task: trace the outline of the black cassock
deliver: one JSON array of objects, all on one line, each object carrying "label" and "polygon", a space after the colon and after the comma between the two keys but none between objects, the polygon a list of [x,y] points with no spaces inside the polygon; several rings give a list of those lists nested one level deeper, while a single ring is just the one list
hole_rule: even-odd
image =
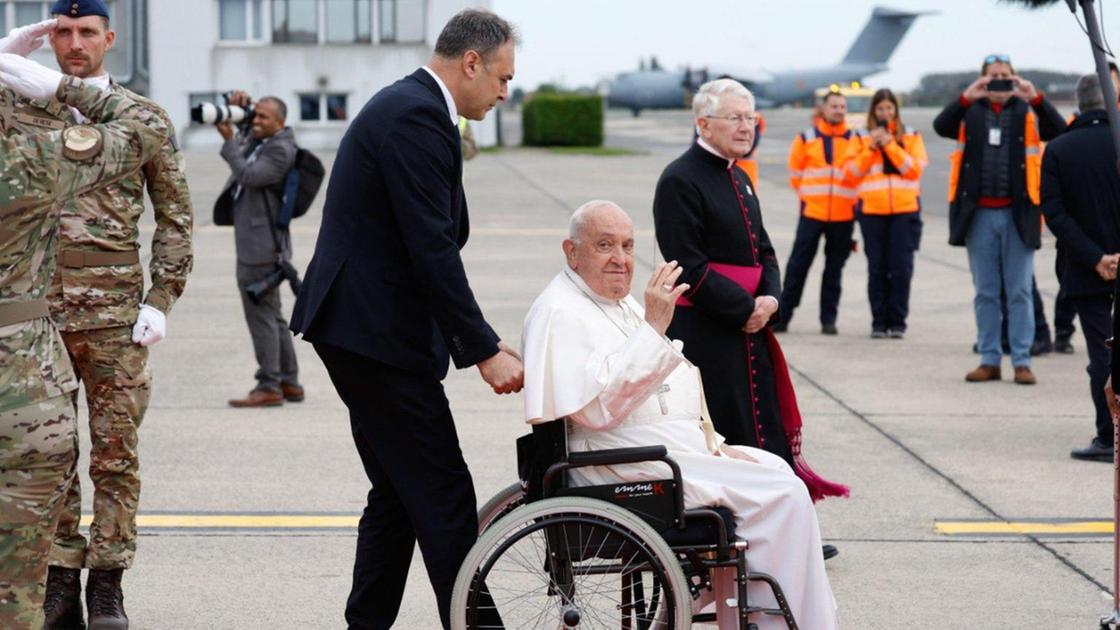
[{"label": "black cassock", "polygon": [[705,393],[714,426],[730,443],[758,447],[778,455],[793,465],[792,455],[782,424],[776,390],[774,369],[765,332],[747,335],[742,329],[755,308],[755,298],[737,283],[709,268],[709,263],[762,267],[757,295],[778,298],[781,291],[780,272],[775,252],[765,229],[752,181],[740,168],[694,143],[684,154],[666,167],[658,181],[653,208],[657,241],[665,260],[675,260],[685,268],[679,281],[692,285],[685,295],[693,305],[677,307],[667,335],[684,343],[684,355],[701,370]]}]

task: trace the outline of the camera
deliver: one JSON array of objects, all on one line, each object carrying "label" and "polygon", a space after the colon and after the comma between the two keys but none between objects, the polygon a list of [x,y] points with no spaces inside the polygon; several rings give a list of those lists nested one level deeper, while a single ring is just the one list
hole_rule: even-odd
[{"label": "camera", "polygon": [[1015,82],[1011,79],[991,79],[987,85],[987,91],[992,92],[1012,92],[1015,88]]},{"label": "camera", "polygon": [[295,267],[288,261],[276,262],[276,268],[267,276],[245,287],[245,291],[254,303],[259,303],[263,296],[287,280],[294,295],[298,296],[301,288],[302,283]]},{"label": "camera", "polygon": [[229,93],[223,95],[225,103],[200,103],[191,109],[191,120],[196,123],[203,124],[212,124],[216,125],[228,121],[236,125],[245,122],[251,122],[254,116],[254,110],[251,102],[247,108],[229,104]]}]

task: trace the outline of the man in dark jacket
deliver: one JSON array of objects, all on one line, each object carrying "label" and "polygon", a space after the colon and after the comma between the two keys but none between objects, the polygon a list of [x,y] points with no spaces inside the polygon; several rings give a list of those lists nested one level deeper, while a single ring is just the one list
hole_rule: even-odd
[{"label": "man in dark jacket", "polygon": [[353,436],[371,486],[358,528],[357,554],[346,617],[351,628],[389,628],[397,616],[415,543],[419,542],[443,624],[448,625],[452,587],[459,567],[477,536],[476,498],[442,383],[450,358],[458,368],[477,366],[484,380],[499,394],[521,391],[522,361],[487,324],[470,288],[460,254],[469,234],[457,116],[479,121],[506,95],[514,70],[516,36],[511,25],[488,11],[464,10],[452,18],[439,35],[430,64],[377,93],[364,107],[343,136],[330,178],[317,245],[293,312],[292,329],[312,343],[347,408]]},{"label": "man in dark jacket", "polygon": [[1060,283],[1077,311],[1089,355],[1090,390],[1096,409],[1096,436],[1086,448],[1072,450],[1071,458],[1112,462],[1113,454],[1113,424],[1109,413],[1104,387],[1109,375],[1109,351],[1104,340],[1110,335],[1113,285],[1120,253],[1120,222],[1116,219],[1120,205],[1120,178],[1116,166],[1116,153],[1112,143],[1102,92],[1096,74],[1081,77],[1077,87],[1079,115],[1067,132],[1047,146],[1042,167],[1042,211],[1064,254]]},{"label": "man in dark jacket", "polygon": [[967,247],[976,294],[974,304],[981,364],[964,377],[970,382],[1000,380],[1000,279],[1007,294],[1009,334],[1016,383],[1030,385],[1037,381],[1030,368],[1030,352],[1035,328],[1031,291],[1033,275],[1033,253],[1040,245],[1039,185],[1042,143],[1059,135],[1067,126],[1059,113],[1029,81],[1015,75],[1007,55],[990,55],[984,60],[981,76],[939,114],[933,123],[936,133],[959,143],[952,156],[949,184],[950,212],[950,244]]},{"label": "man in dark jacket", "polygon": [[[286,401],[303,401],[304,393],[298,382],[298,370],[291,335],[281,309],[280,286],[274,286],[262,292],[248,290],[276,272],[277,262],[292,258],[289,233],[276,227],[276,219],[282,203],[282,185],[297,156],[293,130],[285,126],[286,106],[278,97],[263,97],[255,105],[250,135],[235,135],[232,125],[228,121],[216,127],[225,140],[220,152],[232,172],[221,195],[229,195],[232,202],[237,262],[237,283],[258,366],[255,377],[258,383],[244,399],[229,400],[229,405],[236,407],[278,406]],[[249,106],[249,96],[242,91],[231,96],[231,105]]]}]

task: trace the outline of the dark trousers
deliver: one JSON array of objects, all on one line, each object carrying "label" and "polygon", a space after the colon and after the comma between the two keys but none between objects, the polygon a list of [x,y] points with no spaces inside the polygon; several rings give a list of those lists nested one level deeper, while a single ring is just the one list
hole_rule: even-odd
[{"label": "dark trousers", "polygon": [[837,222],[823,222],[802,216],[799,221],[793,246],[785,271],[785,276],[780,300],[782,321],[788,323],[791,319],[795,308],[799,306],[808,272],[816,255],[821,237],[825,240],[824,248],[825,262],[820,295],[820,320],[823,325],[836,322],[841,291],[842,270],[852,250],[852,237],[855,221]]},{"label": "dark trousers", "polygon": [[1097,438],[1107,444],[1112,445],[1114,431],[1106,396],[1103,390],[1110,374],[1110,361],[1111,353],[1105,344],[1105,340],[1112,335],[1112,321],[1113,301],[1110,293],[1072,298],[1080,321],[1089,359],[1087,370],[1089,375],[1091,395],[1095,406]]},{"label": "dark trousers", "polygon": [[919,242],[922,222],[917,212],[897,215],[861,215],[859,221],[868,263],[868,295],[872,316],[872,329],[880,331],[891,329],[905,331],[914,265],[914,254]]},{"label": "dark trousers", "polygon": [[445,628],[449,626],[449,607],[455,577],[466,554],[477,539],[476,499],[472,479],[461,452],[455,426],[441,382],[434,377],[407,372],[330,345],[315,344],[315,350],[323,361],[339,395],[349,410],[353,438],[371,486],[359,525],[352,587],[344,615],[351,630],[383,629],[391,627],[399,611],[414,546],[418,542],[437,601],[440,618]]},{"label": "dark trousers", "polygon": [[255,377],[258,382],[257,388],[278,391],[282,383],[298,385],[298,367],[289,325],[282,312],[280,290],[286,283],[266,292],[259,301],[254,302],[246,291],[246,287],[270,275],[275,269],[274,265],[247,265],[238,263],[236,271],[237,281],[246,322],[248,326],[258,367]]}]

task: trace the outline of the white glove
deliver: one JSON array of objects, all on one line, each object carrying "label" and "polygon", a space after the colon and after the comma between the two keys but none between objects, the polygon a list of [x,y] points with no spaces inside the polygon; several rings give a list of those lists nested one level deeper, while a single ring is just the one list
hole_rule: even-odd
[{"label": "white glove", "polygon": [[166,333],[166,315],[150,305],[142,304],[140,310],[137,321],[133,328],[132,341],[144,347],[152,345],[162,340]]},{"label": "white glove", "polygon": [[37,23],[12,29],[6,37],[0,39],[0,53],[9,53],[25,57],[42,46],[44,42],[44,36],[53,31],[57,24],[57,18],[52,18]]},{"label": "white glove", "polygon": [[60,83],[64,77],[61,73],[50,69],[38,63],[13,54],[0,54],[0,82],[26,98],[46,100],[54,98]]}]

